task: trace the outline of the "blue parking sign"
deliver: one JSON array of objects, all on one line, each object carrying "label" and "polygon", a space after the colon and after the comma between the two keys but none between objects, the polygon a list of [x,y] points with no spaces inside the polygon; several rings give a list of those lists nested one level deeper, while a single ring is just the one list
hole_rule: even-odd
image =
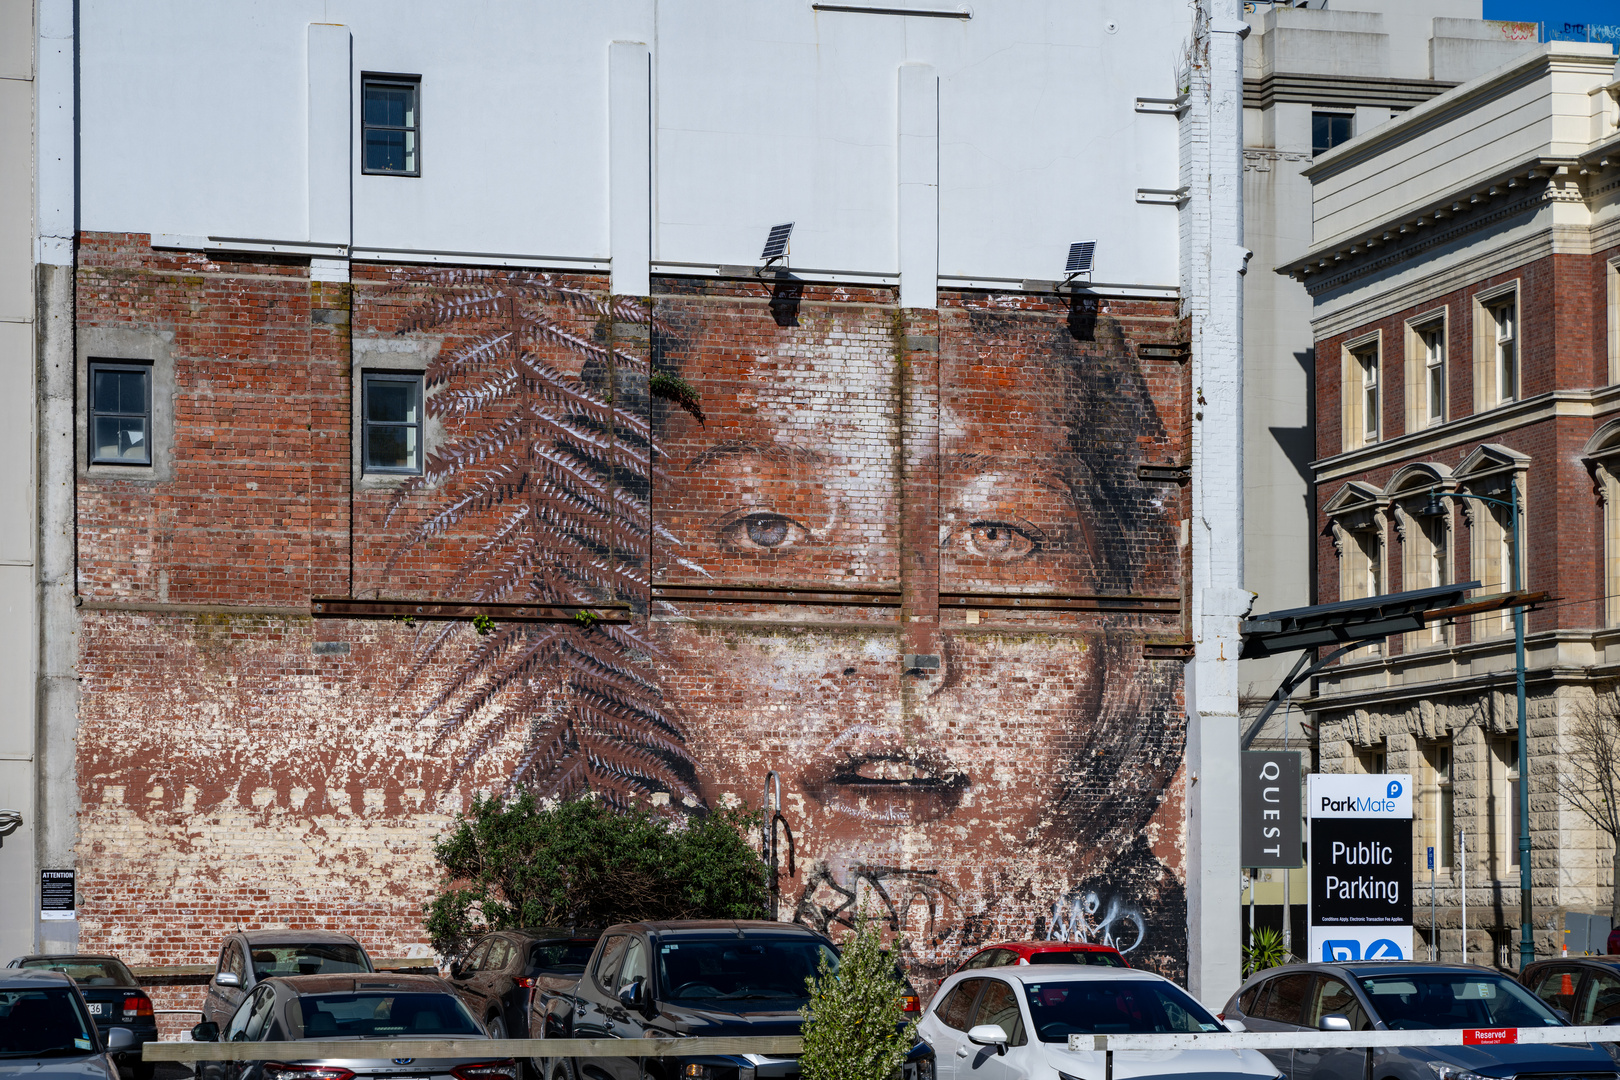
[{"label": "blue parking sign", "polygon": [[1433,846],[1429,846],[1427,849],[1427,868],[1432,871],[1435,867],[1434,854],[1435,850]]}]

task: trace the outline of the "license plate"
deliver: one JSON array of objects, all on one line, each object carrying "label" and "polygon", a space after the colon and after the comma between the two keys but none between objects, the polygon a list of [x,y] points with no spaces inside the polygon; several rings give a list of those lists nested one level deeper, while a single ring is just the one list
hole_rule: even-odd
[{"label": "license plate", "polygon": [[88,1005],[91,1015],[98,1017],[105,1015],[110,1015],[110,1010],[104,1003],[94,1002],[89,1002]]}]

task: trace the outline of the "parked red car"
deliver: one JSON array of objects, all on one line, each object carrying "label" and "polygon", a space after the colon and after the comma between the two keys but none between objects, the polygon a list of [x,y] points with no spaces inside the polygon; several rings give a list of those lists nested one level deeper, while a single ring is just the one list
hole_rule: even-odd
[{"label": "parked red car", "polygon": [[1094,944],[1057,941],[1024,941],[1000,943],[984,947],[970,957],[955,970],[962,970],[1020,964],[1077,964],[1126,968],[1129,964],[1118,950],[1110,946]]}]

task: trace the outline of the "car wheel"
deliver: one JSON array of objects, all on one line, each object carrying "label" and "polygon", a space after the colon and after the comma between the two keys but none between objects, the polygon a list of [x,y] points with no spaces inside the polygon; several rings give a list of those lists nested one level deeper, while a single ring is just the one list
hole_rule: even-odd
[{"label": "car wheel", "polygon": [[504,1020],[499,1014],[493,1014],[486,1021],[486,1026],[490,1039],[506,1039],[507,1035]]},{"label": "car wheel", "polygon": [[572,1062],[565,1058],[558,1058],[551,1061],[551,1070],[547,1080],[576,1080],[576,1075]]}]

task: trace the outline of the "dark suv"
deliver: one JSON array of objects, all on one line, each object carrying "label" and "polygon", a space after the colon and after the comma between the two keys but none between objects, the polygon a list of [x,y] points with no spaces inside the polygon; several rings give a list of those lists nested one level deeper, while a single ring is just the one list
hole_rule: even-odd
[{"label": "dark suv", "polygon": [[373,964],[360,944],[350,935],[328,931],[279,929],[242,931],[229,935],[222,945],[216,971],[208,985],[201,1010],[203,1019],[224,1027],[240,1005],[261,979],[278,976],[322,974],[361,974],[374,972]]},{"label": "dark suv", "polygon": [[538,982],[561,980],[561,984],[571,988],[588,963],[600,934],[594,931],[538,928],[491,933],[476,942],[465,960],[452,966],[449,979],[474,1015],[482,1021],[493,1038],[530,1038],[528,1020],[531,997]]},{"label": "dark suv", "polygon": [[[1227,1003],[1220,1017],[1258,1032],[1339,1031],[1412,1031],[1415,1037],[1431,1029],[1562,1027],[1567,1022],[1517,982],[1491,969],[1472,965],[1378,961],[1374,962],[1292,964],[1263,971],[1250,978]],[[1614,1064],[1606,1053],[1590,1045],[1527,1044],[1378,1047],[1369,1059],[1364,1049],[1318,1048],[1262,1051],[1283,1074],[1297,1080],[1468,1080],[1472,1077],[1500,1080],[1529,1076],[1615,1080]]]}]

